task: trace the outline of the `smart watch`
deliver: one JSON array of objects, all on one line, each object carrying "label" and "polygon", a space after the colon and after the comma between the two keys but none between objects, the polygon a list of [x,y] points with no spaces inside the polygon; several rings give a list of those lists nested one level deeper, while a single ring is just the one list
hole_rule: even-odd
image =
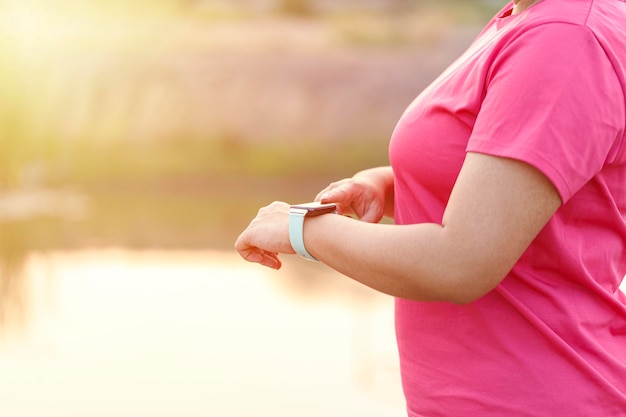
[{"label": "smart watch", "polygon": [[336,205],[332,203],[323,204],[319,202],[307,203],[290,206],[289,217],[289,234],[290,242],[295,252],[306,259],[313,261],[318,261],[305,248],[303,236],[303,231],[304,221],[306,217],[309,217],[336,212]]}]

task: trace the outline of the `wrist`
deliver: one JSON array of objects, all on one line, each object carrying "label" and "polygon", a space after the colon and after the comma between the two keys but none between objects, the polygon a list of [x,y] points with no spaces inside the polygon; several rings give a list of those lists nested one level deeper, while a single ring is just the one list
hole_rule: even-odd
[{"label": "wrist", "polygon": [[336,208],[335,204],[322,204],[318,202],[291,206],[289,213],[289,235],[290,243],[294,251],[305,259],[313,261],[317,261],[317,259],[308,251],[304,241],[305,220],[317,217],[322,215],[336,212]]}]

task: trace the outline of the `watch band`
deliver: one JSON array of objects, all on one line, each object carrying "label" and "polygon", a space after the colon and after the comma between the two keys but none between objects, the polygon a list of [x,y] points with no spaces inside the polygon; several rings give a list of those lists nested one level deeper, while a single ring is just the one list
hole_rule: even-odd
[{"label": "watch band", "polygon": [[306,209],[300,209],[291,207],[289,214],[289,234],[290,242],[295,252],[304,258],[313,261],[317,261],[317,259],[310,254],[306,249],[304,244],[303,233],[304,220],[308,212]]}]

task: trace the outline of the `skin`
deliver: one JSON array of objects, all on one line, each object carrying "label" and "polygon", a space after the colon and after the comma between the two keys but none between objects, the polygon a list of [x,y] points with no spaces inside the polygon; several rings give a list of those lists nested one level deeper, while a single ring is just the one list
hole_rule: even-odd
[{"label": "skin", "polygon": [[516,14],[521,12],[527,9],[534,4],[542,0],[514,0],[513,14]]},{"label": "skin", "polygon": [[[332,268],[378,291],[398,297],[420,301],[445,301],[462,304],[471,302],[483,296],[499,284],[561,204],[560,196],[550,181],[532,166],[515,160],[474,153],[468,153],[445,211],[442,224],[393,225],[372,223],[390,213],[393,206],[393,171],[387,167],[360,172],[352,178],[332,184],[319,195],[323,202],[337,202],[342,213],[355,213],[361,221],[346,216],[326,215],[306,219],[304,227],[305,246],[312,255]],[[288,235],[288,203],[275,202],[260,210],[257,216],[237,240],[235,247],[244,259],[277,269],[282,265],[278,254],[294,254]]]},{"label": "skin", "polygon": [[[317,201],[338,203],[339,214],[352,214],[360,220],[345,216],[325,215],[305,219],[303,236],[307,250],[320,261],[349,277],[376,290],[393,296],[420,301],[446,301],[461,304],[474,301],[491,291],[502,281],[532,241],[562,204],[559,194],[552,184],[540,171],[523,162],[475,153],[468,153],[444,213],[442,224],[391,225],[378,223],[384,216],[393,217],[394,206],[393,173],[391,167],[381,167],[359,172],[354,177],[331,184],[316,197]],[[275,269],[281,268],[280,254],[295,254],[289,240],[288,225],[289,204],[282,202],[275,202],[261,209],[237,240],[234,247],[244,259]],[[516,0],[513,13],[520,13],[538,1]]]}]

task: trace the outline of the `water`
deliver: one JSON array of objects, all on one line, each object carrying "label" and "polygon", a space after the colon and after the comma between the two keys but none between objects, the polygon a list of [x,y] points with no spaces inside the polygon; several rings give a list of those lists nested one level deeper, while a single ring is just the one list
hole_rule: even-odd
[{"label": "water", "polygon": [[285,268],[277,273],[242,261],[233,253],[216,251],[177,252],[106,250],[30,254],[23,263],[19,281],[12,288],[11,298],[18,301],[6,312],[0,342],[0,416],[20,417],[175,416],[179,417],[316,416],[405,416],[393,333],[392,300],[362,287],[322,267],[293,257],[285,259]]},{"label": "water", "polygon": [[393,300],[365,288],[320,265],[285,256],[283,270],[277,272],[247,263],[231,251],[145,251],[118,249],[101,249],[69,252],[31,253],[22,259],[11,281],[4,280],[0,336],[0,416],[15,417],[260,417],[304,417],[405,416],[393,330]]}]

